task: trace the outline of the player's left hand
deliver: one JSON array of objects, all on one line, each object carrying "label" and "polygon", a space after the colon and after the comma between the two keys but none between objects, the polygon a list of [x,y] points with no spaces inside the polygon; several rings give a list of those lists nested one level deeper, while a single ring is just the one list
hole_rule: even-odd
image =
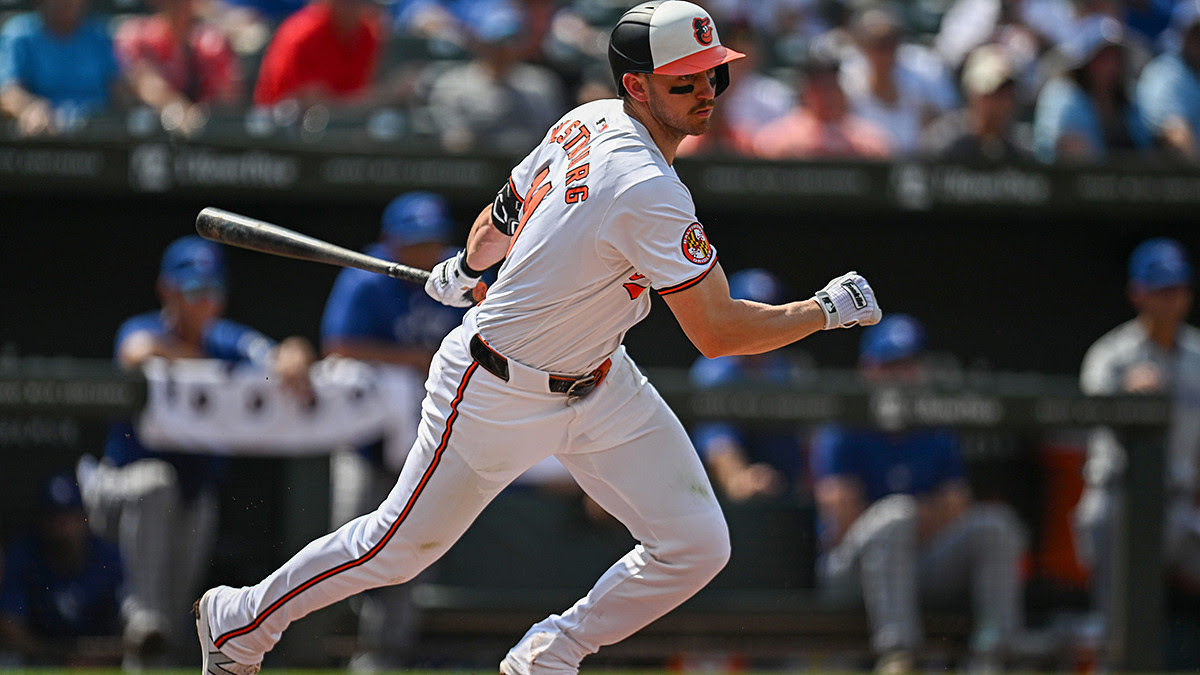
[{"label": "player's left hand", "polygon": [[846,328],[858,325],[868,326],[878,323],[882,317],[882,311],[878,304],[873,290],[864,277],[852,271],[830,281],[825,287],[814,296],[818,304],[824,313],[826,321],[824,329]]},{"label": "player's left hand", "polygon": [[434,299],[443,304],[456,307],[469,307],[482,299],[486,292],[486,286],[478,276],[471,276],[464,268],[462,261],[466,252],[461,253],[434,266],[425,284],[425,291]]}]

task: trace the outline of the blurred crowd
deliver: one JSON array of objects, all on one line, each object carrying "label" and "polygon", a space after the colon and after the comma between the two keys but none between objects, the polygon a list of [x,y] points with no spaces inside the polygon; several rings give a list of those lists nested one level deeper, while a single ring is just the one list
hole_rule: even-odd
[{"label": "blurred crowd", "polygon": [[[631,0],[154,0],[34,0],[34,6],[0,17],[0,111],[10,132],[22,136],[73,133],[106,116],[136,136],[167,132],[187,136],[230,129],[259,138],[283,133],[314,140],[341,129],[373,142],[410,142],[450,152],[525,152],[546,128],[574,104],[616,94],[605,51],[608,30]],[[751,56],[732,64],[732,85],[717,108],[709,135],[688,139],[680,154],[722,153],[767,158],[935,158],[991,161],[1098,162],[1116,158],[1195,161],[1200,154],[1200,0],[714,0],[704,3],[722,28],[722,42]]]}]

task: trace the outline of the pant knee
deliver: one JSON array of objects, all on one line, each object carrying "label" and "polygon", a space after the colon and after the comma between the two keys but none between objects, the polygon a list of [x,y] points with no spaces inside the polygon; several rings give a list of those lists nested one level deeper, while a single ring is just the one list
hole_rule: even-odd
[{"label": "pant knee", "polygon": [[643,544],[656,559],[669,568],[679,569],[682,573],[692,577],[702,584],[706,583],[718,574],[726,565],[731,555],[730,539],[727,525],[723,517],[719,513],[714,516],[695,519],[685,528],[677,530],[673,539],[652,544]]}]

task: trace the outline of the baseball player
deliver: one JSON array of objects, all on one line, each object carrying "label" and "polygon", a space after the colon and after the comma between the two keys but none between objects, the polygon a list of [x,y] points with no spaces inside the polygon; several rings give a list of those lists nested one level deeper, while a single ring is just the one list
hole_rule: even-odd
[{"label": "baseball player", "polygon": [[[814,435],[811,458],[820,542],[823,548],[817,570],[820,587],[834,599],[865,604],[872,633],[872,647],[879,656],[876,673],[909,673],[921,639],[920,601],[952,601],[970,596],[975,618],[971,647],[974,667],[986,670],[1000,665],[1011,655],[1024,623],[1019,563],[1024,551],[1023,532],[1014,511],[1009,505],[973,503],[966,479],[957,437],[949,430],[913,429],[891,432],[830,426]],[[867,381],[879,383],[912,383],[920,381],[924,332],[918,321],[895,313],[864,332],[860,352],[860,369]]]},{"label": "baseball player", "polygon": [[[446,306],[429,297],[420,287],[383,276],[348,267],[339,273],[326,304],[321,326],[322,349],[326,355],[348,357],[376,364],[378,368],[419,377],[403,378],[419,388],[439,343],[462,319],[465,309]],[[410,192],[393,199],[383,211],[380,240],[367,249],[368,254],[426,270],[444,257],[453,225],[445,201],[433,192]],[[373,510],[389,494],[415,435],[415,422],[410,437],[334,452],[330,463],[331,513],[334,528]],[[394,670],[402,666],[414,645],[419,621],[409,585],[394,585],[363,594],[356,609],[359,616],[359,647],[349,666],[356,671]],[[413,418],[420,416],[414,405]]]},{"label": "baseball player", "polygon": [[[94,530],[119,544],[128,577],[128,597],[122,610],[126,618],[126,666],[133,670],[157,661],[187,627],[172,618],[186,616],[186,608],[208,560],[217,525],[217,489],[226,474],[229,459],[217,456],[153,450],[143,446],[129,419],[111,425],[100,463],[87,455],[79,465],[79,482]],[[136,369],[149,358],[207,358],[256,363],[303,393],[307,393],[307,373],[313,359],[312,348],[301,338],[289,338],[278,344],[255,330],[221,317],[225,304],[225,262],[220,246],[190,235],[172,242],[163,253],[157,287],[162,309],[131,317],[119,327],[115,342],[115,360],[122,369]]]},{"label": "baseball player", "polygon": [[577,672],[582,658],[633,633],[690,597],[722,569],[730,554],[728,531],[710,483],[684,429],[620,344],[624,333],[649,312],[651,291],[663,297],[691,341],[707,356],[770,351],[817,331],[877,322],[882,315],[868,281],[853,272],[835,279],[811,299],[774,306],[731,299],[725,274],[671,162],[683,137],[706,132],[715,99],[728,85],[728,62],[742,55],[723,46],[709,13],[688,1],[670,0],[640,4],[624,14],[610,36],[610,59],[621,97],[584,104],[563,116],[521,163],[472,225],[465,252],[436,265],[425,290],[446,304],[468,306],[481,271],[504,261],[486,297],[442,343],[431,365],[419,434],[393,491],[378,509],[311,543],[263,581],[247,588],[211,588],[197,602],[197,623],[206,670],[253,673],[289,623],[319,608],[373,586],[405,582],[444,553],[497,493],[529,467],[553,453],[587,494],[626,526],[639,544],[603,574],[592,590],[572,607],[535,624],[504,658],[499,671],[511,675]]},{"label": "baseball player", "polygon": [[[1176,400],[1166,440],[1164,556],[1172,573],[1187,586],[1200,588],[1200,509],[1197,505],[1197,454],[1200,450],[1200,330],[1185,323],[1193,301],[1192,266],[1182,245],[1173,239],[1153,238],[1140,243],[1129,257],[1128,296],[1138,315],[1101,336],[1086,352],[1081,368],[1080,388],[1089,395],[1110,395],[1120,393],[1168,393]],[[1081,561],[1091,568],[1092,601],[1095,611],[1090,629],[1103,645],[1114,592],[1113,552],[1117,546],[1115,528],[1123,501],[1123,478],[1127,462],[1126,451],[1111,428],[1099,428],[1091,432],[1083,474],[1085,487],[1074,513],[1076,548]]]}]

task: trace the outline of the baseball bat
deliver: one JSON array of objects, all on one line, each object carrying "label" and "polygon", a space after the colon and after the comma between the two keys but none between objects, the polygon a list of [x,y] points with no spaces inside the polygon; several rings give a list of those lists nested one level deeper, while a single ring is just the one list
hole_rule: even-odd
[{"label": "baseball bat", "polygon": [[196,231],[206,239],[268,254],[346,267],[352,267],[423,285],[430,275],[428,271],[393,262],[358,252],[267,222],[214,207],[206,207],[197,215]]}]

